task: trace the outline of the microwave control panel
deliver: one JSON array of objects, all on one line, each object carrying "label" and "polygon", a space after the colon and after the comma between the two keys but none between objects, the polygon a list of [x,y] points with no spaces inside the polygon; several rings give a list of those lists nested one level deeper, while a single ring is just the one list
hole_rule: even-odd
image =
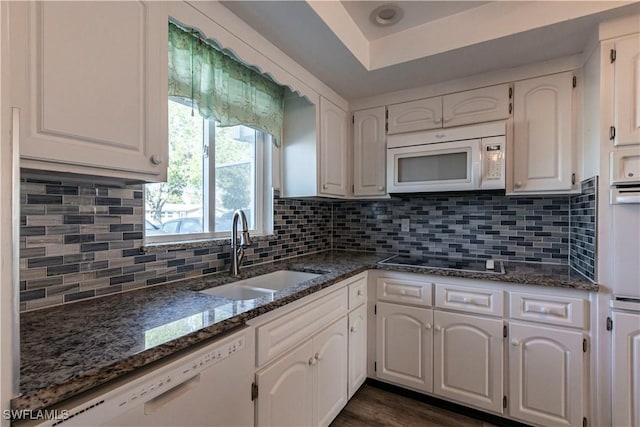
[{"label": "microwave control panel", "polygon": [[482,140],[481,171],[481,189],[500,189],[504,188],[505,178],[504,168],[505,170],[504,138],[497,138],[486,138]]}]

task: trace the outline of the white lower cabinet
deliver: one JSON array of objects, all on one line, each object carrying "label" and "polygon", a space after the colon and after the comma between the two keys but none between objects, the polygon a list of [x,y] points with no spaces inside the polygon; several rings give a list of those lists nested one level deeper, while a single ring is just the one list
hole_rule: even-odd
[{"label": "white lower cabinet", "polygon": [[433,392],[437,395],[479,408],[502,414],[503,402],[503,320],[446,312],[434,311],[434,387]]},{"label": "white lower cabinet", "polygon": [[367,317],[366,304],[360,305],[360,307],[349,313],[348,320],[348,350],[349,354],[348,358],[349,362],[348,371],[348,398],[350,399],[364,382],[367,376]]},{"label": "white lower cabinet", "polygon": [[613,371],[612,404],[613,426],[640,426],[640,313],[628,313],[613,311]]},{"label": "white lower cabinet", "polygon": [[256,407],[257,421],[257,426],[307,426],[312,425],[313,387],[313,373],[308,362],[313,354],[313,341],[309,340],[288,353],[280,359],[256,374],[256,383],[259,388],[259,396]]},{"label": "white lower cabinet", "polygon": [[378,301],[376,320],[377,335],[376,350],[376,374],[378,378],[421,391],[432,392],[433,347],[433,310],[429,309],[386,303]]},{"label": "white lower cabinet", "polygon": [[510,322],[509,331],[509,414],[513,417],[533,424],[561,426],[583,426],[583,378],[584,371],[583,332],[567,330],[562,328],[542,326],[515,322]]},{"label": "white lower cabinet", "polygon": [[347,330],[347,318],[343,317],[330,326],[295,348],[256,374],[256,382],[259,392],[257,403],[256,426],[327,426],[347,403],[347,359],[348,355]]}]

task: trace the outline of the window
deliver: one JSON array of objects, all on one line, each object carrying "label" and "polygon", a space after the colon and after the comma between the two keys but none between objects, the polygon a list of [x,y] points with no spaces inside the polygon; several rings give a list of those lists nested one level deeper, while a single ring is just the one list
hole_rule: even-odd
[{"label": "window", "polygon": [[205,238],[229,237],[233,214],[238,209],[242,209],[246,214],[252,234],[264,233],[264,202],[270,203],[264,196],[266,187],[265,165],[270,153],[271,141],[265,141],[269,136],[246,126],[220,127],[215,120],[203,120],[197,112],[192,115],[191,101],[171,97],[169,101],[169,158],[167,183],[146,184],[146,237],[149,242],[164,242]]}]

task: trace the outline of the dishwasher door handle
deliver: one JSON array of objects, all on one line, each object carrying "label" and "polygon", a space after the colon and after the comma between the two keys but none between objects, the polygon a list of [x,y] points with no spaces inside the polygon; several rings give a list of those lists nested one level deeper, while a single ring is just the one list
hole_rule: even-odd
[{"label": "dishwasher door handle", "polygon": [[200,380],[200,373],[174,386],[163,393],[144,403],[144,412],[146,416],[154,413],[167,404],[197,386]]}]

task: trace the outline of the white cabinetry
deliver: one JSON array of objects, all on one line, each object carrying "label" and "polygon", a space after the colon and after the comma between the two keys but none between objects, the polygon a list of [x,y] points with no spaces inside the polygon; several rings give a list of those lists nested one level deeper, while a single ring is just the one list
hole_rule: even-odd
[{"label": "white cabinetry", "polygon": [[397,104],[388,106],[388,134],[393,134],[451,127],[510,118],[512,106],[510,102],[511,92],[508,84],[493,86]]},{"label": "white cabinetry", "polygon": [[514,89],[514,131],[512,155],[512,184],[514,193],[570,192],[574,187],[575,181],[574,169],[572,99],[572,74],[568,72],[516,82]]},{"label": "white cabinetry", "polygon": [[509,412],[512,417],[528,422],[543,425],[583,426],[583,383],[584,367],[583,336],[581,332],[566,330],[560,328],[534,325],[511,321],[509,333],[510,344],[509,349]]},{"label": "white cabinetry", "polygon": [[376,348],[376,374],[379,379],[385,380],[414,389],[428,392],[432,392],[433,342],[433,310],[388,303],[378,302],[376,320],[377,339]]},{"label": "white cabinetry", "polygon": [[257,415],[256,426],[277,426],[281,425],[294,426],[308,426],[312,424],[313,390],[313,373],[309,363],[309,358],[313,356],[313,346],[311,341],[307,341],[265,369],[256,374],[256,379],[260,392],[256,407]]},{"label": "white cabinetry", "polygon": [[451,94],[443,96],[443,127],[450,127],[505,119],[509,118],[511,111],[510,96],[511,92],[508,84],[499,85]]},{"label": "white cabinetry", "polygon": [[320,154],[319,163],[320,167],[319,182],[319,194],[334,196],[347,196],[348,175],[348,154],[347,113],[323,97],[320,97]]},{"label": "white cabinetry", "polygon": [[387,132],[389,135],[393,134],[434,129],[442,127],[442,97],[435,97],[392,105],[388,106],[388,128]]},{"label": "white cabinetry", "polygon": [[282,426],[286,425],[305,426],[327,426],[346,404],[347,400],[347,318],[343,317],[324,330],[286,354],[281,358],[256,374],[256,381],[259,391],[257,406],[257,426]]},{"label": "white cabinetry", "polygon": [[362,274],[355,277],[355,280],[348,285],[349,297],[348,332],[348,398],[350,399],[365,381],[367,376],[367,336],[368,332],[367,321],[367,274]]},{"label": "white cabinetry", "polygon": [[313,197],[317,196],[338,197],[347,197],[348,191],[349,155],[347,113],[328,100],[320,96],[310,100],[296,95],[285,96],[284,112],[283,137],[281,151],[282,197]]},{"label": "white cabinetry", "polygon": [[629,313],[613,311],[613,346],[612,365],[613,371],[612,404],[613,426],[640,426],[640,313]]},{"label": "white cabinetry", "polygon": [[166,3],[135,2],[17,2],[10,5],[11,35],[10,55],[12,83],[11,105],[20,108],[20,153],[23,167],[121,178],[127,181],[165,181],[167,166],[167,22]]},{"label": "white cabinetry", "polygon": [[635,145],[640,144],[640,34],[636,34],[615,40],[610,52],[614,70],[613,92],[614,96],[614,112],[613,123],[614,129],[611,134],[615,146]]},{"label": "white cabinetry", "polygon": [[353,135],[353,196],[376,196],[385,195],[386,171],[385,167],[386,161],[385,107],[379,107],[366,110],[354,112]]}]

